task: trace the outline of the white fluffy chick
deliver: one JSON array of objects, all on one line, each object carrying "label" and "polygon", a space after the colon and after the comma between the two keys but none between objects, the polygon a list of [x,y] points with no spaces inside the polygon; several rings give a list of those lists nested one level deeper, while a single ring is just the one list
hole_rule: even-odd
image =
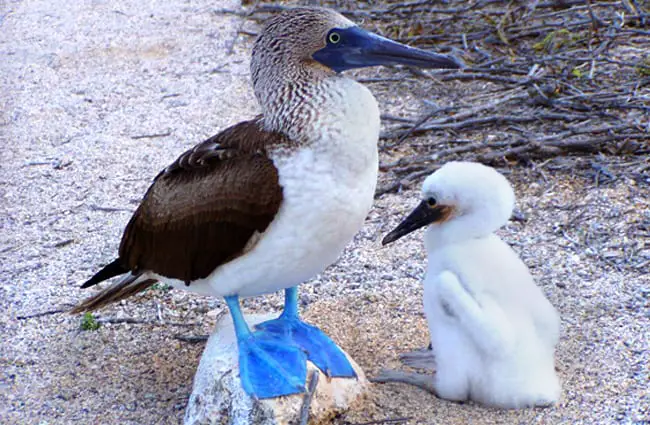
[{"label": "white fluffy chick", "polygon": [[[493,233],[507,222],[513,211],[515,198],[513,190],[505,177],[492,168],[472,162],[449,162],[426,179],[423,186],[423,200],[409,216],[382,240],[384,245],[426,225],[425,242],[428,254],[428,266],[424,283],[424,309],[429,327],[436,372],[434,376],[396,371],[385,371],[374,381],[385,382],[405,382],[427,389],[441,398],[456,401],[472,400],[486,405],[508,408],[551,405],[559,400],[561,390],[554,363],[554,350],[559,338],[560,324],[558,313],[536,285],[528,269],[515,252]],[[421,356],[410,355],[410,363],[422,364]]]}]

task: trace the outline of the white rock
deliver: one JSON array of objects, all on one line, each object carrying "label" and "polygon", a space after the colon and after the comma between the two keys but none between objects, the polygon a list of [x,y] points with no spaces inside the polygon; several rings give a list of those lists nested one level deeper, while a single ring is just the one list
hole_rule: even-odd
[{"label": "white rock", "polygon": [[[278,425],[299,423],[301,409],[304,399],[304,394],[293,395],[273,399],[255,400],[245,393],[239,381],[237,344],[231,319],[228,314],[218,322],[215,332],[208,341],[195,376],[193,390],[186,409],[184,425],[228,424],[237,425]],[[318,383],[310,405],[310,422],[316,422],[343,412],[368,388],[368,383],[362,370],[351,358],[350,360],[359,379],[328,378],[309,362],[307,376],[311,376],[311,370],[319,371]],[[250,326],[275,317],[274,315],[252,315],[246,319]]]}]

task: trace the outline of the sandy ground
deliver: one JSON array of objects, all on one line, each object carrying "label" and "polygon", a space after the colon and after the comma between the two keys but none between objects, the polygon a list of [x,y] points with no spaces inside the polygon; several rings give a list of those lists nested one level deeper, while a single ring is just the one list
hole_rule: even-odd
[{"label": "sandy ground", "polygon": [[[222,301],[157,288],[99,313],[100,330],[81,331],[81,318],[54,312],[66,308],[87,295],[77,285],[114,257],[122,230],[153,176],[185,149],[230,124],[253,115],[257,109],[248,84],[248,39],[235,38],[241,20],[212,12],[219,7],[236,7],[235,2],[155,2],[113,1],[76,2],[24,0],[5,3],[0,11],[0,210],[0,329],[3,335],[0,356],[0,424],[148,424],[179,423],[203,346],[179,340],[176,336],[207,334],[224,308]],[[558,407],[507,412],[441,401],[420,390],[400,385],[378,385],[358,407],[335,422],[355,423],[411,416],[410,423],[445,424],[539,423],[632,424],[649,423],[650,305],[650,208],[647,183],[621,178],[600,186],[581,174],[554,173],[550,162],[540,169],[518,168],[508,175],[515,184],[524,221],[513,221],[499,233],[520,253],[563,318],[563,334],[557,357],[565,391]],[[426,266],[419,232],[384,249],[378,241],[417,201],[417,193],[410,191],[380,198],[365,225],[338,263],[300,290],[307,317],[330,334],[372,375],[383,367],[399,367],[398,354],[427,344],[426,326],[421,310],[421,278]],[[384,111],[408,114],[417,110],[417,93],[374,87]],[[271,311],[281,306],[281,298],[275,295],[245,301],[249,311]],[[425,93],[445,102],[446,88],[434,85]]]}]

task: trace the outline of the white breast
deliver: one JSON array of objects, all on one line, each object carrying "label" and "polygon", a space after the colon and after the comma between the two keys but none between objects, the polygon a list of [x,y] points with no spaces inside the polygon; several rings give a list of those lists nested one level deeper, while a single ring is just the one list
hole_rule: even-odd
[{"label": "white breast", "polygon": [[[361,227],[372,204],[376,185],[378,164],[377,145],[379,130],[379,111],[375,99],[366,88],[351,80],[338,77],[321,106],[324,110],[307,130],[300,134],[309,141],[305,145],[291,152],[285,151],[272,152],[271,156],[278,170],[283,191],[283,201],[278,214],[253,249],[243,256],[221,266],[208,277],[183,288],[202,293],[219,296],[232,295],[251,296],[272,292],[299,284],[319,273],[336,260],[344,248]],[[176,286],[181,282],[169,282]]]},{"label": "white breast", "polygon": [[[437,390],[442,397],[457,400],[473,399],[485,404],[503,407],[518,407],[550,404],[559,398],[560,387],[554,368],[554,348],[558,338],[559,319],[554,309],[534,282],[528,270],[511,248],[494,235],[479,239],[475,239],[429,252],[427,275],[424,285],[426,313],[437,363],[435,382]],[[445,313],[436,277],[446,271],[453,273],[477,302],[479,313],[466,312],[478,318],[487,331],[472,332],[462,320]],[[483,347],[492,347],[487,353]]]}]

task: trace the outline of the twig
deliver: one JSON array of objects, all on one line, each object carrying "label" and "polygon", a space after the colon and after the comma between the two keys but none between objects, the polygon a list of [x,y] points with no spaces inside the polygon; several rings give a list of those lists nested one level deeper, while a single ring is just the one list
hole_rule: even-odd
[{"label": "twig", "polygon": [[313,370],[310,374],[308,388],[306,394],[304,395],[303,402],[301,408],[299,425],[307,425],[309,420],[310,410],[312,400],[318,383],[319,377],[319,373],[317,370]]},{"label": "twig", "polygon": [[649,15],[644,11],[643,7],[639,4],[637,0],[631,0],[631,1],[636,9],[639,16],[641,26],[645,26],[646,24],[646,20]]},{"label": "twig", "polygon": [[[243,28],[247,20],[242,19],[238,26],[234,36],[227,44],[226,51],[227,55],[229,56],[233,54],[235,46],[240,34],[243,33]],[[259,5],[259,0],[257,0],[249,11],[241,15],[244,18],[248,18],[254,14],[257,10]]]},{"label": "twig", "polygon": [[421,171],[417,171],[410,174],[404,178],[398,181],[396,181],[388,185],[380,187],[376,190],[375,195],[375,199],[387,193],[394,192],[403,187],[408,187],[408,186],[422,177],[431,173],[436,169],[440,167],[437,166],[433,166]]},{"label": "twig", "polygon": [[[103,318],[96,318],[96,322],[100,323],[119,324],[136,324],[155,325],[160,326],[161,324],[159,322],[128,317],[116,318],[109,317]],[[167,322],[163,325],[186,327],[198,326],[201,324],[197,322],[193,323],[171,322]]]},{"label": "twig", "polygon": [[415,121],[409,118],[401,117],[388,114],[382,114],[380,118],[385,121],[392,121],[412,124]]},{"label": "twig", "polygon": [[524,99],[529,97],[527,93],[519,90],[513,90],[511,93],[501,97],[491,102],[468,109],[455,115],[451,118],[446,118],[434,121],[432,124],[441,124],[453,118],[456,121],[467,118],[476,114],[476,113],[495,108],[495,107],[508,102],[512,100]]},{"label": "twig", "polygon": [[414,123],[412,127],[399,136],[398,140],[393,144],[384,145],[384,149],[389,148],[393,146],[401,143],[412,134],[417,131],[421,130],[421,126],[426,122],[436,115],[442,113],[451,111],[457,108],[453,107],[449,107],[445,108],[436,108],[431,111],[425,115],[415,123]]},{"label": "twig", "polygon": [[[503,148],[495,150],[496,144],[489,145],[482,143],[476,143],[439,150],[427,155],[418,155],[402,158],[391,164],[382,164],[381,169],[389,170],[396,174],[409,173],[405,176],[398,178],[392,182],[377,189],[375,197],[410,186],[421,178],[437,170],[444,158],[462,153],[471,154],[467,159],[490,164],[509,158],[523,159],[527,155],[533,154],[537,157],[555,156],[569,152],[595,152],[607,149],[613,151],[630,152],[629,147],[625,145],[615,146],[611,143],[618,141],[650,140],[650,133],[630,133],[614,134],[613,131],[634,130],[634,126],[630,124],[622,124],[617,126],[588,127],[582,128],[577,127],[552,135],[529,139],[523,142],[507,142],[502,144]],[[646,145],[632,146],[632,150],[640,153],[650,153],[650,144]],[[569,138],[584,135],[594,136],[603,133],[610,133],[605,136],[576,139]]]},{"label": "twig", "polygon": [[[485,104],[479,105],[460,112],[452,117],[447,117],[436,120],[426,126],[420,126],[416,131],[417,123],[405,132],[385,133],[381,134],[380,138],[388,139],[402,136],[404,134],[411,134],[416,132],[426,131],[431,127],[445,123],[451,120],[457,121],[467,118],[485,110],[492,109],[511,100],[527,98],[528,94],[519,90],[515,90],[509,94]],[[429,118],[431,114],[424,117]]]},{"label": "twig", "polygon": [[67,239],[54,244],[53,247],[55,248],[59,248],[64,247],[74,242],[76,240],[72,239]]},{"label": "twig", "polygon": [[365,84],[372,83],[389,82],[402,81],[405,79],[402,77],[397,76],[395,77],[385,77],[363,78],[359,78],[357,81]]},{"label": "twig", "polygon": [[190,343],[194,344],[207,341],[209,339],[209,335],[187,335],[175,334],[174,338],[181,341]]},{"label": "twig", "polygon": [[131,213],[133,212],[131,209],[114,207],[105,207],[96,205],[92,204],[94,205],[90,205],[90,209],[94,211],[113,212],[127,212]]},{"label": "twig", "polygon": [[[492,115],[484,117],[464,120],[459,122],[427,125],[407,131],[384,134],[382,137],[388,139],[398,136],[407,136],[413,134],[420,134],[429,131],[449,129],[474,128],[487,124],[523,123],[547,120],[558,120],[570,122],[587,118],[585,115],[574,115],[555,113],[539,113],[541,114],[524,116],[520,115]],[[399,140],[403,140],[403,137]]]},{"label": "twig", "polygon": [[73,307],[72,304],[71,306],[59,308],[42,312],[25,315],[21,315],[17,316],[16,317],[17,320],[24,320],[34,318],[47,316],[55,314],[67,312],[69,309]]},{"label": "twig", "polygon": [[380,420],[372,421],[361,423],[353,424],[356,425],[372,425],[391,424],[395,424],[409,421],[410,420],[414,418],[412,417],[400,417],[396,418],[391,418]]},{"label": "twig", "polygon": [[32,161],[28,162],[23,165],[24,167],[39,166],[48,165],[52,165],[52,161]]},{"label": "twig", "polygon": [[171,135],[172,134],[169,130],[168,132],[162,133],[147,134],[131,136],[131,139],[137,140],[138,139],[151,138],[166,137]]},{"label": "twig", "polygon": [[158,322],[163,325],[165,324],[165,322],[162,316],[162,309],[160,303],[156,302],[155,302],[157,313]]}]

